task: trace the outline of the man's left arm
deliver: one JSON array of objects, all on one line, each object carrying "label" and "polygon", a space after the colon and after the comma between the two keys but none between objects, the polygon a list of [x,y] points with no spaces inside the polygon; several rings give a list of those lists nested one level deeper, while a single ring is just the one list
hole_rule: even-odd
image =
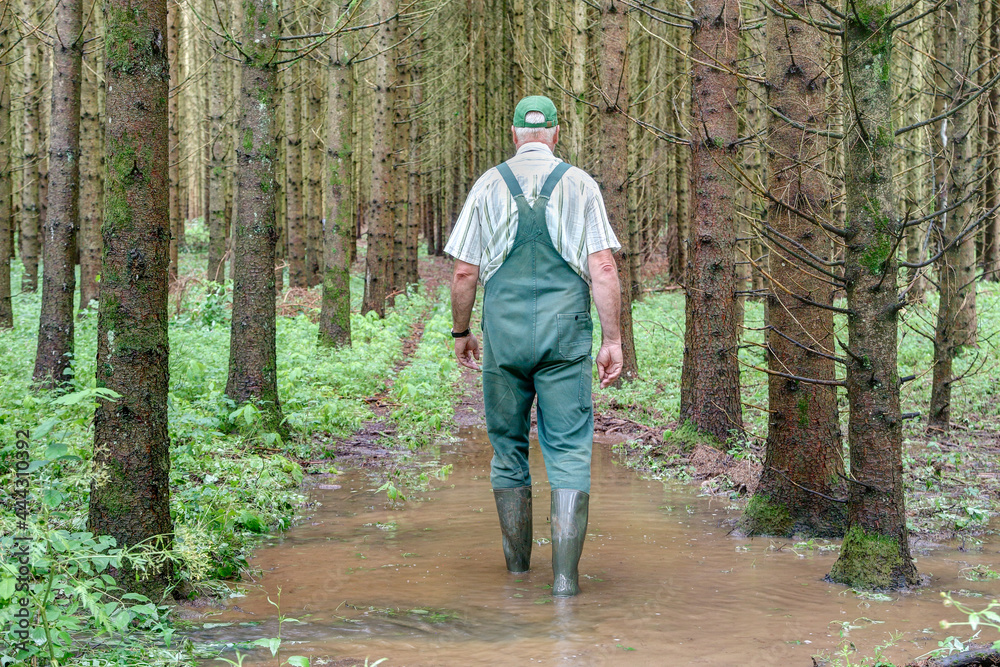
[{"label": "man's left arm", "polygon": [[[475,300],[480,266],[456,259],[451,286],[451,296],[453,323],[453,333],[459,333],[470,329],[471,315]],[[476,362],[480,359],[480,354],[478,342],[475,336],[471,334],[455,339],[455,352],[459,363],[474,370],[481,370]]]}]

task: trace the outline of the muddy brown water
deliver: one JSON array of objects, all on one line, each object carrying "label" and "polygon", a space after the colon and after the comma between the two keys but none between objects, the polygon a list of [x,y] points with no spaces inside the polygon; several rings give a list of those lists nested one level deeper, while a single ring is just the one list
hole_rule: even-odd
[{"label": "muddy brown water", "polygon": [[[283,622],[281,660],[295,654],[310,657],[313,665],[384,659],[384,667],[455,665],[812,665],[812,655],[834,653],[848,641],[856,647],[855,662],[900,632],[885,657],[902,662],[933,649],[949,634],[969,635],[967,628],[941,630],[940,619],[962,620],[943,605],[939,592],[961,590],[996,596],[997,581],[973,582],[962,577],[963,569],[982,564],[1000,568],[1000,542],[993,536],[981,546],[961,552],[959,544],[917,550],[918,567],[930,582],[920,589],[885,600],[866,600],[846,588],[824,582],[837,551],[795,546],[790,540],[744,539],[729,536],[729,524],[740,512],[725,498],[698,496],[698,485],[644,480],[617,464],[608,444],[595,444],[589,536],[580,566],[582,595],[574,599],[553,601],[547,590],[551,577],[549,544],[535,545],[530,574],[517,576],[506,574],[488,472],[491,451],[482,430],[466,429],[457,443],[442,448],[441,463],[454,464],[451,475],[396,509],[362,471],[346,473],[311,491],[311,505],[302,523],[258,549],[251,563],[262,574],[225,612],[198,621],[188,633],[197,640],[226,643],[278,635],[278,612],[267,600],[279,601]],[[536,443],[532,452],[535,540],[548,538],[548,486]],[[279,664],[266,649],[250,651],[245,664]]]}]

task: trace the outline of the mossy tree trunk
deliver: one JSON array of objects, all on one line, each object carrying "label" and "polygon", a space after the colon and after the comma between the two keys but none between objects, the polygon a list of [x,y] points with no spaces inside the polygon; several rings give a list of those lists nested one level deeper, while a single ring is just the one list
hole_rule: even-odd
[{"label": "mossy tree trunk", "polygon": [[422,217],[421,196],[423,184],[421,173],[421,156],[423,101],[423,88],[422,83],[423,69],[420,63],[420,52],[424,47],[418,33],[412,37],[410,48],[410,109],[411,119],[409,125],[409,154],[407,174],[409,183],[407,191],[406,284],[416,284],[419,280],[418,255],[420,226]]},{"label": "mossy tree trunk", "polygon": [[[844,505],[829,499],[842,497],[843,456],[836,399],[833,311],[811,303],[831,306],[840,281],[824,273],[833,253],[828,233],[793,211],[802,210],[825,221],[831,217],[831,197],[826,175],[826,140],[814,132],[828,125],[825,64],[826,40],[823,32],[807,23],[790,21],[769,12],[767,22],[766,78],[767,104],[805,129],[799,129],[774,114],[768,114],[765,153],[767,157],[767,187],[771,195],[786,205],[770,204],[762,231],[770,246],[768,269],[770,284],[767,297],[767,361],[772,374],[768,376],[769,418],[763,474],[742,522],[747,534],[842,536],[846,515]],[[788,0],[785,6],[802,16],[822,20],[819,8],[803,0]],[[789,376],[818,380],[815,384]]]},{"label": "mossy tree trunk", "polygon": [[380,318],[384,316],[391,274],[391,258],[395,222],[392,180],[393,174],[393,104],[389,76],[389,51],[395,31],[397,6],[395,0],[378,0],[378,18],[385,23],[378,27],[378,54],[375,60],[374,86],[373,141],[372,171],[369,206],[367,211],[368,223],[368,241],[366,255],[365,289],[362,308],[364,314],[374,311]]},{"label": "mossy tree trunk", "polygon": [[[101,273],[96,374],[97,386],[118,392],[118,399],[99,401],[94,420],[94,474],[90,493],[89,529],[96,534],[114,536],[119,547],[171,548],[173,530],[169,502],[169,438],[167,424],[168,362],[169,357],[167,302],[169,248],[168,191],[168,68],[166,48],[166,0],[105,0],[105,72],[107,84],[105,138],[106,171],[105,182],[104,254]],[[141,577],[128,566],[116,574],[118,586],[159,600],[172,574],[170,560],[159,560]]]},{"label": "mossy tree trunk", "polygon": [[275,247],[277,239],[275,196],[275,161],[277,156],[275,110],[278,97],[276,82],[280,24],[278,7],[272,0],[243,0],[244,56],[239,104],[237,163],[238,187],[237,219],[234,226],[235,272],[228,381],[225,394],[239,404],[254,401],[262,412],[265,429],[282,430],[276,373]]},{"label": "mossy tree trunk", "polygon": [[331,39],[328,79],[328,106],[326,136],[327,153],[325,186],[326,220],[324,231],[324,262],[322,304],[319,327],[319,344],[331,347],[351,346],[350,248],[354,241],[354,219],[351,198],[351,177],[353,170],[353,157],[351,141],[353,76],[348,41],[344,36]]},{"label": "mossy tree trunk", "polygon": [[[103,143],[103,48],[94,46],[84,53],[81,99],[80,143],[80,224],[78,237],[80,274],[80,313],[99,298],[98,276],[100,272],[102,243],[101,234],[101,222],[103,215],[104,160],[102,147]],[[85,40],[89,41],[98,33],[96,24],[101,17],[96,14],[90,18],[84,32]]]},{"label": "mossy tree trunk", "polygon": [[691,65],[692,96],[690,190],[691,201],[686,275],[685,344],[682,373],[680,417],[722,442],[729,438],[731,431],[742,429],[742,412],[737,354],[741,310],[736,298],[735,244],[736,240],[736,185],[732,175],[738,131],[738,120],[735,107],[738,91],[736,72],[740,22],[740,4],[724,0],[696,0],[691,4],[695,20],[691,50],[695,57]]},{"label": "mossy tree trunk", "polygon": [[631,241],[628,208],[628,149],[629,77],[627,57],[629,19],[626,5],[618,0],[602,0],[600,26],[600,60],[597,103],[600,121],[598,136],[598,161],[594,176],[601,187],[610,223],[623,248],[617,259],[618,274],[621,292],[620,322],[623,357],[622,381],[629,382],[639,377],[632,326],[632,273],[631,256],[634,251]]},{"label": "mossy tree trunk", "polygon": [[[5,60],[0,66],[0,329],[9,329],[14,327],[12,306],[10,273],[13,250],[12,238],[13,234],[12,177],[12,151],[10,91],[13,77],[11,69]],[[9,3],[0,8],[0,53],[9,53],[13,15]]]},{"label": "mossy tree trunk", "polygon": [[[966,228],[974,224],[979,206],[980,188],[977,184],[976,161],[983,158],[977,154],[974,133],[977,112],[974,105],[970,104],[959,110],[946,122],[942,131],[946,136],[945,159],[950,168],[946,172],[949,202],[958,206],[946,214],[941,244],[948,247],[938,262],[939,302],[934,342],[934,364],[928,426],[947,432],[950,428],[953,361],[966,346],[976,343],[976,234]],[[977,89],[974,73],[977,46],[978,2],[951,0],[945,6],[945,23],[948,27],[948,62],[951,106],[957,105]]]},{"label": "mossy tree trunk", "polygon": [[848,490],[848,528],[838,560],[831,571],[830,579],[863,590],[897,588],[916,583],[918,577],[909,550],[904,497],[901,420],[897,363],[897,325],[900,303],[897,288],[898,264],[894,250],[901,231],[893,176],[894,152],[891,69],[893,28],[887,20],[891,12],[890,0],[851,0],[844,3],[845,21],[843,43],[846,213],[847,218],[844,274],[848,306],[847,393],[850,407],[849,434],[851,480]]},{"label": "mossy tree trunk", "polygon": [[79,218],[80,115],[83,41],[81,0],[60,0],[55,7],[55,33],[53,41],[53,79],[51,85],[51,106],[49,146],[49,175],[48,202],[44,230],[44,254],[42,302],[33,379],[41,386],[52,388],[62,385],[74,351],[74,301],[76,286],[76,241]]}]

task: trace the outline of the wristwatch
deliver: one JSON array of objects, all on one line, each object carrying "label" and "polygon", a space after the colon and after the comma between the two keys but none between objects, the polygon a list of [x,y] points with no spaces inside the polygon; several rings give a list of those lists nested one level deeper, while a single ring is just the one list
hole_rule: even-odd
[{"label": "wristwatch", "polygon": [[461,338],[469,336],[471,333],[471,329],[467,329],[461,332],[456,332],[452,331],[450,335],[454,338]]}]

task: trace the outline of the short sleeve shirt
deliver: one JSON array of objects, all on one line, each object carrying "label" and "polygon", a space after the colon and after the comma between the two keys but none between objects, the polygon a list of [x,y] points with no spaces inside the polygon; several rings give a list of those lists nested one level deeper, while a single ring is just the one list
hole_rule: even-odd
[{"label": "short sleeve shirt", "polygon": [[[499,171],[493,167],[475,183],[454,226],[444,251],[453,257],[480,267],[480,280],[485,284],[500,267],[512,249],[517,229],[517,206]],[[553,192],[546,207],[546,218],[549,234],[555,249],[578,275],[590,284],[588,255],[606,249],[617,251],[621,247],[610,225],[599,186],[587,173],[572,166],[563,176]],[[557,159],[544,143],[530,142],[522,145],[515,156],[507,162],[516,178],[529,205],[533,205],[548,175],[563,160]]]}]

